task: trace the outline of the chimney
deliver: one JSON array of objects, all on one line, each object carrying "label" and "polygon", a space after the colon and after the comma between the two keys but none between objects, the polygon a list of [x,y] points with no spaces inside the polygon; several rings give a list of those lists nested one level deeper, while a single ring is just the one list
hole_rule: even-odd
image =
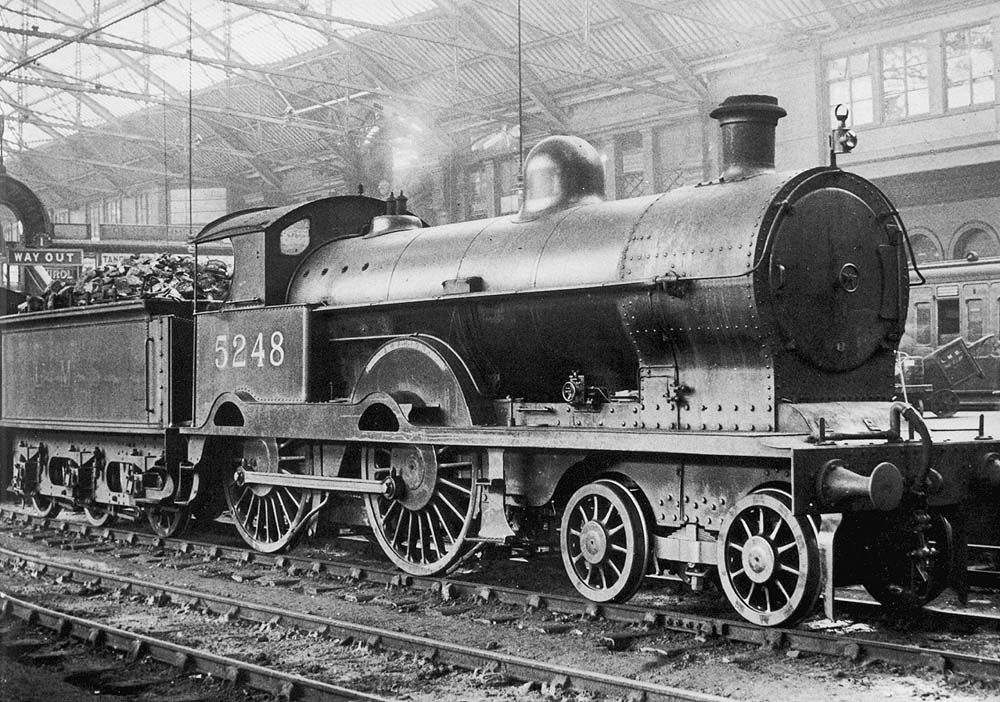
[{"label": "chimney", "polygon": [[765,95],[737,95],[726,98],[709,116],[719,121],[722,132],[722,150],[721,179],[727,181],[740,180],[775,168],[775,128],[779,119],[788,114],[779,105],[776,97]]}]

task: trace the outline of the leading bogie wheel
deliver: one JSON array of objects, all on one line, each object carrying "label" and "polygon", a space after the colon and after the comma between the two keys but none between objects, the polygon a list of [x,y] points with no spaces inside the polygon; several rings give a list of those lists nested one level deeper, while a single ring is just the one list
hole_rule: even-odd
[{"label": "leading bogie wheel", "polygon": [[919,608],[938,597],[948,584],[954,546],[951,523],[941,513],[920,510],[902,519],[894,520],[888,524],[880,524],[878,530],[870,529],[870,536],[862,551],[860,572],[863,587],[879,602],[889,608],[903,611]]},{"label": "leading bogie wheel", "polygon": [[722,587],[730,603],[739,614],[752,623],[764,626],[792,625],[813,611],[822,587],[820,556],[815,526],[806,518],[794,515],[791,510],[791,496],[782,490],[770,488],[749,494],[738,501],[724,522],[719,535],[718,571]]},{"label": "leading bogie wheel", "polygon": [[376,540],[393,563],[407,573],[422,576],[433,576],[444,572],[468,552],[468,535],[477,512],[479,495],[477,454],[448,447],[421,445],[373,445],[364,447],[362,461],[364,477],[369,480],[391,481],[397,487],[392,495],[366,495],[366,506],[368,521]]},{"label": "leading bogie wheel", "polygon": [[649,564],[650,538],[648,526],[638,500],[632,492],[619,482],[603,479],[582,486],[572,496],[563,513],[561,522],[560,541],[563,564],[574,587],[584,596],[593,601],[602,602],[621,602],[631,597],[640,586]]},{"label": "leading bogie wheel", "polygon": [[[271,553],[291,548],[304,533],[310,514],[312,500],[310,491],[292,487],[247,482],[237,485],[234,465],[223,481],[225,496],[233,521],[242,538],[255,550]],[[296,440],[278,440],[274,438],[250,438],[242,444],[241,465],[248,475],[254,471],[270,473],[298,473],[304,470],[304,445]]]}]

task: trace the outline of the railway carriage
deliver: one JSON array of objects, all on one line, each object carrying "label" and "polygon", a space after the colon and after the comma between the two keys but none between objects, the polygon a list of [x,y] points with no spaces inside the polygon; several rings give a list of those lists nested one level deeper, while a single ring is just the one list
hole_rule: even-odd
[{"label": "railway carriage", "polygon": [[[236,271],[229,300],[220,309],[195,313],[192,415],[164,428],[182,447],[182,458],[168,467],[183,489],[160,507],[207,514],[227,508],[244,540],[264,552],[291,547],[320,515],[337,524],[366,527],[396,566],[411,574],[443,574],[473,549],[492,544],[526,546],[557,540],[568,577],[579,592],[595,601],[625,600],[650,576],[701,586],[715,574],[734,610],[758,625],[787,625],[811,612],[821,594],[830,612],[834,584],[860,581],[881,601],[895,605],[922,604],[963,579],[961,503],[981,487],[998,482],[1000,443],[988,440],[935,444],[918,412],[892,398],[894,353],[904,328],[908,292],[905,230],[893,206],[870,182],[831,166],[784,174],[774,172],[774,129],[784,110],[768,96],[736,96],[715,109],[723,134],[723,174],[718,181],[619,202],[604,202],[603,167],[595,149],[578,138],[554,137],[540,142],[526,158],[524,204],[516,216],[429,227],[402,206],[358,196],[327,198],[295,206],[238,212],[205,226],[195,244],[231,240]],[[19,447],[23,429],[8,420],[7,438]]]}]

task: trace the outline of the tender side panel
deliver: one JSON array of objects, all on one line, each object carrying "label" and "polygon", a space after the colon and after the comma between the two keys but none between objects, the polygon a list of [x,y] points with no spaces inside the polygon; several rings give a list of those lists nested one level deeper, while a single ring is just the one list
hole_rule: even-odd
[{"label": "tender side panel", "polygon": [[190,357],[190,338],[181,328],[170,334],[172,316],[154,316],[141,304],[127,306],[64,311],[4,319],[0,342],[2,391],[2,422],[44,423],[53,426],[80,424],[134,427],[146,430],[164,427],[191,411],[186,407],[189,395],[179,404],[173,396],[173,375],[186,365],[181,357]]}]

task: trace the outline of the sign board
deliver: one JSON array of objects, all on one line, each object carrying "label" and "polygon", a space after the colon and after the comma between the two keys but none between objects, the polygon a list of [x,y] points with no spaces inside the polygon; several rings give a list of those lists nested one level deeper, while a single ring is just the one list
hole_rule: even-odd
[{"label": "sign board", "polygon": [[79,275],[79,271],[68,267],[54,267],[46,266],[45,268],[51,279],[54,280],[75,281]]},{"label": "sign board", "polygon": [[9,250],[8,263],[15,266],[26,266],[41,265],[47,267],[77,267],[82,265],[84,252],[80,249],[57,249],[53,248],[19,249]]}]

